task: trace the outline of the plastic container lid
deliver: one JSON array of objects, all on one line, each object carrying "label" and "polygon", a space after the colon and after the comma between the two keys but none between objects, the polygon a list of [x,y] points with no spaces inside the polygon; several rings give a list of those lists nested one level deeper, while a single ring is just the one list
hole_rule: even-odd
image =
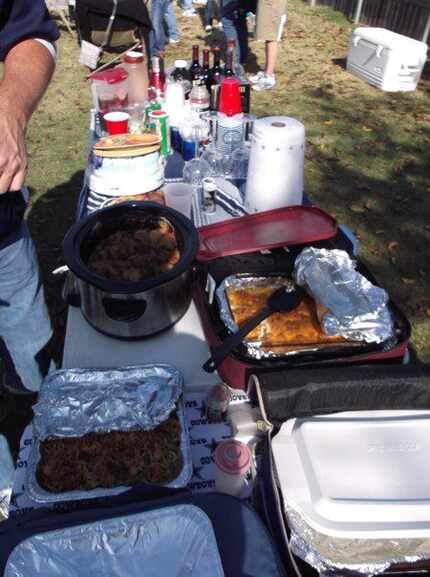
[{"label": "plastic container lid", "polygon": [[241,442],[233,439],[222,442],[218,445],[215,451],[214,458],[216,464],[219,469],[228,474],[237,475],[245,475],[248,471],[251,465],[251,452],[248,446]]},{"label": "plastic container lid", "polygon": [[133,64],[140,63],[144,62],[144,57],[142,53],[137,51],[127,51],[125,55],[123,61],[126,63]]},{"label": "plastic container lid", "polygon": [[430,536],[430,493],[429,484],[430,466],[428,456],[430,452],[430,411],[364,411],[360,412],[345,412],[331,415],[288,420],[271,443],[285,505],[294,509],[316,531],[333,537],[374,539],[397,538],[421,538]]},{"label": "plastic container lid", "polygon": [[176,60],[174,63],[175,68],[187,68],[187,61],[183,60]]},{"label": "plastic container lid", "polygon": [[103,81],[109,84],[116,84],[122,82],[127,79],[128,75],[127,71],[122,67],[119,66],[114,68],[107,70],[95,73],[90,76],[91,81]]},{"label": "plastic container lid", "polygon": [[221,257],[254,252],[292,245],[303,244],[325,240],[335,237],[337,230],[337,222],[333,217],[318,208],[298,205],[281,208],[229,220],[199,228],[200,246],[197,257],[198,261],[209,261]]}]

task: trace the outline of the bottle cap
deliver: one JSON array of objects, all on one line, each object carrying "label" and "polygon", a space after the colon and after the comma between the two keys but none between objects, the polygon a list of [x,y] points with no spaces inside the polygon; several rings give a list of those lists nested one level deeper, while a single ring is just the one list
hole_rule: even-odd
[{"label": "bottle cap", "polygon": [[216,464],[223,472],[235,475],[243,475],[247,473],[251,466],[251,452],[248,446],[241,442],[236,440],[228,440],[219,443],[215,451],[214,458]]}]

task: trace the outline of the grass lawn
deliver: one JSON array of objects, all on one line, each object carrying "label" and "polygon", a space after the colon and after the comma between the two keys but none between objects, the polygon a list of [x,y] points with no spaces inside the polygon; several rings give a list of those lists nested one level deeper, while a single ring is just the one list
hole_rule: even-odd
[{"label": "grass lawn", "polygon": [[[306,190],[316,203],[352,228],[360,239],[361,255],[382,284],[406,313],[413,326],[412,342],[421,360],[430,361],[430,250],[430,223],[428,219],[430,212],[430,74],[424,75],[417,92],[398,94],[383,93],[347,73],[340,64],[346,58],[348,43],[353,27],[343,15],[326,7],[311,8],[301,0],[290,0],[286,36],[281,46],[276,89],[265,93],[252,93],[252,111],[258,115],[280,114],[292,116],[303,122],[307,131],[306,166]],[[60,360],[65,326],[65,308],[61,300],[62,278],[52,276],[52,270],[63,264],[61,245],[64,234],[72,223],[85,165],[90,101],[89,88],[85,78],[86,70],[78,64],[79,53],[76,39],[63,30],[58,70],[47,95],[34,117],[28,136],[30,167],[28,179],[32,194],[28,218],[39,253],[49,307],[54,322],[56,356]],[[199,18],[185,19],[177,10],[181,42],[167,47],[167,61],[190,56],[192,43],[215,45],[222,41],[222,33],[218,31],[209,36],[204,32]],[[251,39],[250,71],[264,64],[263,46]]]}]

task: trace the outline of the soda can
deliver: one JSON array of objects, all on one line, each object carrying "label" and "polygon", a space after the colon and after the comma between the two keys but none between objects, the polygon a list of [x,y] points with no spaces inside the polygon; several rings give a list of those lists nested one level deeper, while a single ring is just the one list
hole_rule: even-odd
[{"label": "soda can", "polygon": [[161,104],[157,102],[150,102],[147,106],[145,110],[145,121],[146,125],[149,130],[155,130],[155,125],[153,122],[151,126],[151,124],[150,113],[155,110],[161,110]]},{"label": "soda can", "polygon": [[170,138],[169,119],[169,115],[161,110],[154,110],[149,112],[150,124],[155,124],[155,131],[161,139],[161,154],[165,156],[170,155]]}]

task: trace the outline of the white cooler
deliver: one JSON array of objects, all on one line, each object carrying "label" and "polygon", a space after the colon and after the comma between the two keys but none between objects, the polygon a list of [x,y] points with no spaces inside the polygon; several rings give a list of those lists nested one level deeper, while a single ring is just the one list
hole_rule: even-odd
[{"label": "white cooler", "polygon": [[372,27],[359,27],[354,32],[351,39],[347,60],[347,70],[382,90],[391,92],[400,91],[412,91],[416,89],[419,80],[426,60],[427,50],[427,44],[382,28]]}]

